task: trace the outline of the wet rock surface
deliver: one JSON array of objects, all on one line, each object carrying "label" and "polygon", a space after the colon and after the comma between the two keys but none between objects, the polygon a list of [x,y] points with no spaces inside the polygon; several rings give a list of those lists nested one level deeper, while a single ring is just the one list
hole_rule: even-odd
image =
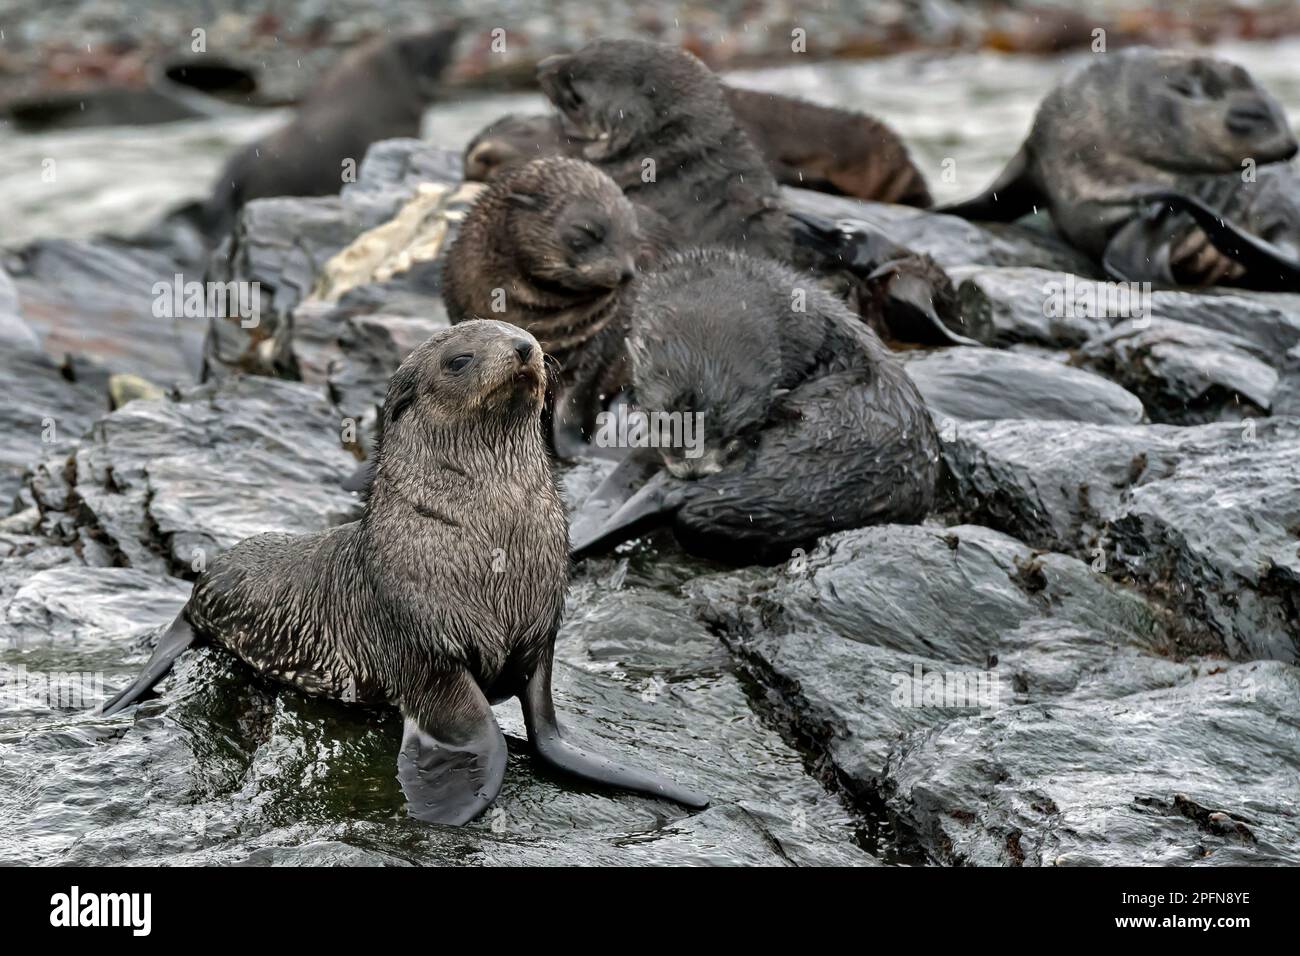
[{"label": "wet rock surface", "polygon": [[[1048,234],[1024,226],[988,229],[920,211],[787,192],[827,215],[866,218],[901,242],[934,255],[961,285],[967,330],[988,346],[909,353],[902,357],[943,428],[947,499],[926,524],[843,531],[779,567],[730,569],[686,557],[662,534],[576,567],[557,653],[555,700],[569,731],[598,749],[710,794],[714,805],[695,815],[650,799],[588,790],[538,770],[515,703],[496,708],[511,749],[504,792],[490,811],[465,829],[433,828],[405,818],[393,768],[401,727],[395,712],[317,700],[260,679],[220,649],[189,651],[152,700],[107,721],[88,711],[134,676],[204,562],[251,533],[315,530],[354,518],[359,503],[337,485],[355,466],[388,376],[410,348],[447,322],[438,297],[438,260],[463,208],[456,156],[412,140],[378,144],[338,198],[254,201],[207,276],[263,284],[260,325],[212,320],[206,385],[189,383],[188,328],[138,314],[140,281],[114,291],[105,249],[128,257],[123,276],[168,280],[177,250],[104,243],[28,248],[0,290],[0,361],[12,391],[0,493],[0,861],[28,863],[471,864],[1199,864],[1300,862],[1295,781],[1300,768],[1300,398],[1300,296],[1155,291],[1150,321],[1048,315],[1043,285],[1092,268]],[[86,329],[120,307],[134,332],[162,342],[154,351],[60,344],[50,298],[62,275],[89,308],[61,320]],[[569,505],[581,503],[612,463],[580,460],[558,474]],[[41,420],[54,416],[58,441],[42,442]]]},{"label": "wet rock surface", "polygon": [[1135,424],[1144,418],[1143,404],[1134,394],[1100,376],[1034,355],[995,349],[955,347],[908,359],[905,367],[938,421],[957,419],[1017,419],[1066,420],[1105,424]]}]

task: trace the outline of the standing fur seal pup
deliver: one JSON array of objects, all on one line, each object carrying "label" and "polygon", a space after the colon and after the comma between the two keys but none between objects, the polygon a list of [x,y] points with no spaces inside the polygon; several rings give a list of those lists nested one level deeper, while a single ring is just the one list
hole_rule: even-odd
[{"label": "standing fur seal pup", "polygon": [[[786,266],[726,250],[710,249],[679,253],[637,283],[629,342],[634,395],[645,445],[619,465],[576,516],[571,535],[575,558],[606,549],[658,525],[669,525],[687,551],[734,562],[779,560],[823,534],[875,523],[920,521],[930,509],[939,468],[939,447],[930,416],[916,387],[880,340],[836,297]],[[703,442],[686,442],[689,426]]]},{"label": "standing fur seal pup", "polygon": [[349,52],[308,96],[289,125],[242,149],[227,163],[204,210],[203,223],[206,234],[217,237],[227,231],[237,210],[252,199],[274,196],[312,196],[336,194],[342,185],[343,161],[350,158],[359,164],[370,144],[383,139],[418,136],[423,112],[435,95],[441,74],[450,62],[459,28],[451,28],[372,40]]},{"label": "standing fur seal pup", "polygon": [[[1060,83],[1041,103],[1028,138],[997,180],[980,197],[938,210],[975,219],[1011,221],[1041,206],[1048,208],[1058,229],[1075,245],[1100,261],[1118,278],[1198,286],[1229,279],[1245,284],[1272,284],[1274,270],[1295,277],[1300,265],[1283,251],[1260,247],[1262,236],[1231,220],[1252,202],[1234,194],[1251,186],[1240,177],[1248,160],[1260,167],[1294,157],[1298,146],[1279,105],[1241,66],[1185,52],[1139,48],[1106,55]],[[1238,246],[1256,250],[1260,255],[1252,266],[1232,254]]]},{"label": "standing fur seal pup", "polygon": [[703,798],[649,774],[616,765],[567,743],[556,721],[551,695],[553,647],[568,584],[567,525],[539,430],[545,378],[542,353],[534,337],[506,323],[480,320],[440,331],[409,355],[390,380],[375,478],[361,520],[310,535],[266,534],[247,539],[214,561],[198,579],[188,603],[158,644],[142,675],[103,708],[110,715],[134,701],[164,675],[180,652],[200,638],[220,643],[258,670],[314,695],[398,706],[406,721],[397,774],[413,816],[433,822],[463,824],[484,810],[500,791],[506,763],[506,744],[490,704],[517,695],[521,703],[529,737],[541,761],[585,779],[701,807]]},{"label": "standing fur seal pup", "polygon": [[443,272],[443,296],[451,322],[490,317],[509,322],[532,333],[559,368],[555,434],[557,451],[568,456],[582,439],[572,432],[588,429],[604,398],[623,388],[624,290],[640,269],[659,256],[658,247],[639,222],[638,211],[610,178],[589,163],[565,157],[548,157],[513,168],[494,181],[469,210],[447,257]]},{"label": "standing fur seal pup", "polygon": [[[905,145],[892,129],[872,117],[777,94],[740,89],[722,84],[723,93],[730,108],[779,183],[872,201],[895,203],[927,208],[933,200],[921,173],[912,162]],[[522,116],[511,114],[494,121],[472,138],[464,153],[464,175],[467,180],[488,181],[505,170],[543,155],[580,155],[580,145],[565,137],[557,115]]]},{"label": "standing fur seal pup", "polygon": [[[889,242],[889,269],[871,258],[885,238],[865,223],[836,223],[811,214],[788,215],[773,174],[731,110],[719,79],[693,55],[674,46],[637,40],[595,40],[574,54],[550,56],[538,65],[537,76],[543,91],[559,111],[562,134],[575,144],[582,155],[607,173],[639,208],[648,208],[669,230],[675,249],[715,244],[793,264],[827,276],[862,303],[882,306],[880,316],[864,314],[865,319],[890,326],[895,307],[905,321],[896,331],[920,341],[973,344],[971,340],[953,331],[934,306],[955,300],[948,277],[933,261]],[[901,268],[924,281],[893,284],[892,278]],[[910,268],[897,264],[904,257],[917,260]]]}]

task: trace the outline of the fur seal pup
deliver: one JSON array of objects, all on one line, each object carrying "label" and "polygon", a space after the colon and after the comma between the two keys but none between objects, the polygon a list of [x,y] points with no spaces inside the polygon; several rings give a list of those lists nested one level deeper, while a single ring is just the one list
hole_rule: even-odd
[{"label": "fur seal pup", "polygon": [[[1248,228],[1234,224],[1229,216],[1251,201],[1229,195],[1216,197],[1215,179],[1247,189],[1240,176],[1247,159],[1262,167],[1294,157],[1298,145],[1277,102],[1241,66],[1192,53],[1137,48],[1107,55],[1061,82],[1041,103],[1028,138],[995,182],[978,197],[939,210],[968,218],[1011,221],[1039,206],[1048,208],[1058,229],[1075,245],[1103,263],[1118,278],[1200,286],[1227,278],[1249,285],[1261,269],[1236,267],[1230,249],[1245,244],[1267,259],[1272,251],[1251,242]],[[1297,265],[1284,255],[1275,264],[1285,274]],[[1220,208],[1196,218],[1201,207],[1212,208],[1209,199]],[[1181,215],[1181,222],[1158,221]]]},{"label": "fur seal pup", "polygon": [[[923,288],[918,298],[911,284],[901,283],[897,294],[888,278],[897,268],[877,273],[883,263],[869,259],[885,237],[864,222],[838,223],[802,212],[796,221],[785,209],[775,178],[730,108],[718,78],[692,54],[673,46],[637,40],[595,40],[574,54],[550,56],[537,66],[539,84],[559,112],[562,134],[578,146],[582,156],[606,172],[639,208],[647,208],[667,227],[673,248],[719,245],[785,262],[825,275],[865,303],[884,303],[878,321],[889,324],[896,296],[909,335],[920,316],[925,341],[974,344],[951,328],[933,306],[952,297]],[[951,284],[937,264],[920,264],[914,274]],[[916,255],[889,242],[891,254]],[[859,296],[856,287],[876,285]]]},{"label": "fur seal pup", "polygon": [[288,125],[239,151],[225,166],[204,209],[203,226],[210,237],[227,232],[237,210],[252,199],[274,196],[317,196],[337,193],[342,185],[343,160],[351,158],[359,164],[370,144],[383,139],[418,136],[422,114],[436,93],[441,75],[450,62],[459,27],[374,39],[349,52],[311,93]]},{"label": "fur seal pup", "polygon": [[[912,162],[905,145],[891,128],[870,116],[776,94],[746,90],[722,84],[723,93],[733,113],[780,184],[863,199],[929,208],[933,200],[921,173]],[[565,137],[557,114],[529,116],[509,114],[488,125],[471,140],[464,153],[464,173],[466,180],[487,181],[509,168],[543,155],[579,155],[581,147]]]},{"label": "fur seal pup", "polygon": [[[875,523],[920,521],[932,506],[940,459],[938,439],[919,391],[881,341],[838,298],[784,265],[721,248],[678,253],[637,283],[629,342],[634,394],[645,444],[615,469],[574,520],[571,539],[575,558],[606,549],[656,526],[669,525],[687,551],[734,562],[782,560],[795,548],[827,533]],[[691,423],[700,442],[685,441]]]},{"label": "fur seal pup", "polygon": [[514,167],[492,182],[470,209],[447,256],[443,274],[443,296],[451,322],[490,317],[515,324],[533,334],[558,367],[554,433],[556,451],[568,458],[589,433],[604,397],[615,394],[627,383],[623,354],[625,289],[639,271],[659,256],[657,243],[641,227],[637,210],[610,177],[583,160],[551,156]]},{"label": "fur seal pup", "polygon": [[247,539],[214,561],[198,579],[188,603],[158,644],[143,674],[103,708],[112,715],[138,698],[167,671],[178,654],[200,638],[222,644],[264,674],[321,696],[398,706],[406,721],[397,774],[413,816],[433,822],[463,824],[488,807],[501,787],[506,763],[506,744],[490,704],[517,695],[530,739],[541,761],[587,780],[702,807],[703,798],[644,772],[618,766],[569,744],[558,727],[551,696],[553,645],[564,605],[568,568],[566,519],[539,430],[545,378],[542,353],[534,337],[506,323],[479,320],[440,331],[409,355],[390,380],[375,478],[361,520],[310,535],[266,534]]},{"label": "fur seal pup", "polygon": [[723,245],[788,261],[793,247],[775,178],[731,111],[718,78],[693,54],[672,46],[633,39],[594,40],[575,53],[552,55],[537,65],[537,79],[543,91],[559,111],[562,134],[574,144],[579,154],[610,176],[633,202],[654,212],[670,224],[680,245]]},{"label": "fur seal pup", "polygon": [[781,184],[867,200],[928,208],[934,203],[924,177],[912,161],[905,144],[893,129],[873,117],[784,95],[724,86],[727,102]]}]

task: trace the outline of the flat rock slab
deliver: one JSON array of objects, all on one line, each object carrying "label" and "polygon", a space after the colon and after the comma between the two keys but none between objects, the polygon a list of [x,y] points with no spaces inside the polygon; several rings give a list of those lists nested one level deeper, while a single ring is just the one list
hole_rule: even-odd
[{"label": "flat rock slab", "polygon": [[1153,420],[1173,424],[1199,424],[1219,420],[1234,420],[1265,415],[1271,407],[1280,376],[1265,348],[1239,335],[1173,320],[1160,319],[1125,322],[1085,343],[1079,353],[1079,363],[1116,380],[1141,397]]},{"label": "flat rock slab", "polygon": [[891,808],[913,821],[923,845],[942,863],[980,865],[1168,866],[1173,865],[1295,865],[1300,858],[1300,806],[1295,785],[1300,768],[1300,671],[1276,661],[1233,666],[1181,686],[1086,705],[1035,705],[1011,708],[987,717],[960,720],[910,737],[894,752],[887,773]]},{"label": "flat rock slab", "polygon": [[1142,400],[1120,386],[1096,374],[1034,355],[991,348],[953,347],[924,354],[906,353],[906,368],[941,427],[944,419],[1029,419],[1078,421],[1099,424],[1136,424],[1145,418]]},{"label": "flat rock slab", "polygon": [[317,387],[256,377],[237,377],[196,388],[175,398],[134,401],[97,422],[75,452],[75,498],[95,532],[128,566],[157,571],[173,568],[192,573],[221,551],[254,533],[315,531],[349,519],[356,501],[338,485],[356,464],[341,446],[339,417]]},{"label": "flat rock slab", "polygon": [[1300,640],[1300,420],[1275,418],[1183,428],[1168,426],[1129,427],[1014,421],[961,423],[944,449],[962,514],[1005,531],[1034,546],[1072,552],[1157,591],[1187,616],[1189,629],[1206,628],[1233,658],[1298,659]]}]

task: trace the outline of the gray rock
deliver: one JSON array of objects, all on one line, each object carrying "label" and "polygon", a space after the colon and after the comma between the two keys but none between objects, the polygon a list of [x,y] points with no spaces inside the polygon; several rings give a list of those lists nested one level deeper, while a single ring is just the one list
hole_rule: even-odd
[{"label": "gray rock", "polygon": [[1296,346],[1286,353],[1279,376],[1279,381],[1273,397],[1272,410],[1273,414],[1300,417],[1300,346]]},{"label": "gray rock", "polygon": [[[178,315],[173,307],[163,318],[154,313],[157,300],[159,312],[172,306],[177,274],[182,282],[199,279],[198,275],[185,275],[181,266],[168,255],[119,240],[103,237],[83,240],[53,239],[34,242],[8,256],[23,320],[38,336],[44,351],[59,363],[68,355],[88,359],[108,372],[129,372],[162,384],[194,381],[207,324],[203,318]],[[169,290],[162,300],[155,290],[160,282]]]},{"label": "gray rock", "polygon": [[[1003,346],[1023,342],[1059,347],[1079,346],[1126,319],[1170,320],[1242,337],[1268,354],[1279,356],[1300,341],[1300,294],[1259,292],[1221,288],[1194,291],[1154,290],[1134,301],[1112,295],[1113,284],[1041,268],[975,268],[953,270],[952,277],[958,286],[961,314],[968,335],[985,344]],[[1149,311],[1142,315],[1138,311],[1144,301]]]},{"label": "gray rock", "polygon": [[1175,424],[1198,424],[1220,420],[1236,420],[1268,414],[1278,382],[1278,373],[1268,362],[1263,348],[1238,335],[1170,320],[1124,321],[1110,331],[1088,341],[1079,352],[1079,362],[1119,382],[1140,396],[1154,421]]},{"label": "gray rock", "polygon": [[1300,672],[1279,662],[1255,662],[1201,677],[1189,684],[1080,706],[1069,703],[1013,707],[982,718],[967,718],[911,735],[889,759],[890,808],[912,821],[923,845],[940,862],[982,865],[1295,865],[1300,858],[1296,782],[1300,767]]},{"label": "gray rock", "polygon": [[929,212],[911,207],[865,201],[783,186],[781,195],[791,208],[835,219],[857,219],[878,228],[895,241],[916,251],[930,254],[945,270],[963,266],[1027,267],[1076,273],[1085,276],[1096,275],[1096,268],[1089,259],[1050,233],[1017,225],[979,226],[956,217]]},{"label": "gray rock", "polygon": [[927,353],[904,353],[906,370],[917,385],[943,432],[944,419],[1029,419],[1082,421],[1100,424],[1136,424],[1144,419],[1143,402],[1125,389],[1097,375],[1033,355],[990,348],[954,347]]},{"label": "gray rock", "polygon": [[1275,418],[1183,428],[1167,426],[1129,427],[1014,421],[961,423],[944,449],[962,515],[1014,535],[1034,546],[1081,554],[1158,592],[1187,617],[1188,631],[1207,629],[1233,658],[1297,659],[1300,640],[1300,472],[1300,420]]},{"label": "gray rock", "polygon": [[288,318],[296,306],[310,295],[327,261],[364,232],[390,219],[423,182],[456,183],[460,177],[460,160],[455,155],[417,140],[389,140],[371,146],[358,172],[358,182],[346,186],[338,197],[310,198],[287,197],[256,200],[245,205],[239,213],[232,236],[214,252],[206,277],[208,281],[258,283],[261,310],[256,326],[231,318],[214,317],[204,355],[206,372],[215,376],[237,370],[272,375],[290,372]]},{"label": "gray rock", "polygon": [[312,532],[347,519],[356,504],[337,484],[356,463],[340,446],[340,418],[316,387],[253,377],[239,377],[195,388],[175,399],[134,401],[98,421],[75,453],[76,479],[74,493],[94,531],[129,566],[159,572],[173,566],[192,574],[196,560],[202,563],[249,535],[271,531]]}]

